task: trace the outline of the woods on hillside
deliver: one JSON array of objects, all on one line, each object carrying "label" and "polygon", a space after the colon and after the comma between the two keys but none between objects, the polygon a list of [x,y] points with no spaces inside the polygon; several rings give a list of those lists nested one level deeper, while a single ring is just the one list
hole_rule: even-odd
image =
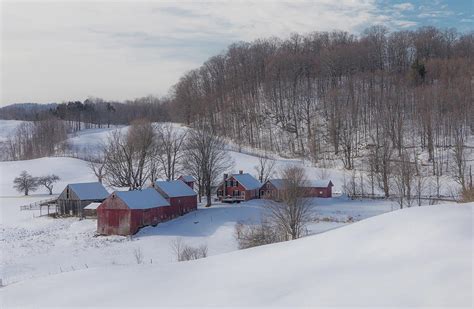
[{"label": "woods on hillside", "polygon": [[[130,124],[139,119],[145,119],[151,122],[175,121],[197,128],[203,124],[218,137],[232,139],[239,147],[249,146],[286,156],[305,158],[323,168],[331,168],[335,159],[348,171],[366,171],[371,193],[378,187],[387,198],[394,191],[411,194],[423,185],[423,177],[448,175],[454,178],[462,190],[472,189],[472,147],[468,147],[474,128],[474,111],[472,81],[474,46],[474,32],[460,33],[455,30],[424,27],[412,30],[390,32],[384,26],[373,26],[357,36],[343,31],[309,33],[305,35],[294,34],[286,39],[270,38],[232,44],[226,51],[209,59],[200,67],[184,74],[166,98],[145,97],[125,102],[110,102],[97,98],[51,105],[44,109],[29,107],[22,112],[19,105],[0,109],[0,116],[38,120],[31,124],[23,124],[7,142],[8,159],[17,160],[50,155],[62,147],[67,132],[73,132],[84,128],[109,126],[113,124]],[[169,133],[164,126],[156,135],[168,157],[157,162],[168,178],[174,178],[178,166],[172,161],[180,158],[170,157],[176,149],[186,148],[182,142],[166,144]],[[364,193],[362,186],[358,191],[354,179],[349,179],[347,186],[351,186],[354,194]],[[93,158],[99,174],[105,170],[98,159]],[[120,137],[116,136],[116,145],[120,144]],[[155,174],[154,167],[149,172]]]},{"label": "woods on hillside", "polygon": [[403,172],[396,162],[406,161],[420,175],[419,151],[427,151],[431,175],[453,175],[462,188],[472,186],[470,164],[466,158],[466,143],[474,128],[474,111],[472,81],[474,42],[474,33],[461,34],[452,29],[442,30],[432,27],[423,27],[413,31],[390,32],[382,26],[375,26],[365,30],[359,37],[345,32],[317,32],[306,35],[295,34],[285,40],[273,38],[233,44],[222,54],[212,57],[199,68],[187,73],[174,88],[174,105],[179,112],[177,120],[190,124],[201,121],[209,122],[220,135],[233,139],[237,143],[293,156],[308,158],[323,165],[327,159],[340,158],[346,170],[362,168],[376,175],[377,184],[389,196],[389,181],[396,172]]}]

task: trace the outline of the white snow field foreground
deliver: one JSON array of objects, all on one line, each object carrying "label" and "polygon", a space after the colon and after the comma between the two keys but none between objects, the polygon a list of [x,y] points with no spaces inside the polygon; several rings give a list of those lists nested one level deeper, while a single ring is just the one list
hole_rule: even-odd
[{"label": "white snow field foreground", "polygon": [[0,289],[3,307],[22,306],[48,307],[97,306],[119,306],[123,307],[187,305],[192,306],[315,306],[433,306],[448,307],[457,306],[472,307],[472,251],[473,203],[461,205],[451,204],[409,208],[380,215],[324,233],[293,241],[265,246],[218,255],[195,261],[174,263],[163,265],[145,265],[111,266],[83,270],[44,277],[13,284]]}]

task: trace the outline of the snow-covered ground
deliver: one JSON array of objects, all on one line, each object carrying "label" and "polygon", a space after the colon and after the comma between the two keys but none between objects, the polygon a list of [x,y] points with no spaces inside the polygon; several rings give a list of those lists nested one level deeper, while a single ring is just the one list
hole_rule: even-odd
[{"label": "snow-covered ground", "polygon": [[173,306],[177,305],[196,306],[332,306],[368,307],[395,306],[401,307],[424,306],[452,307],[457,306],[472,307],[472,216],[474,204],[466,205],[443,205],[409,208],[374,217],[339,229],[289,242],[270,245],[218,255],[196,261],[164,264],[156,261],[140,265],[109,265],[105,267],[97,267],[45,277],[10,285],[0,290],[5,307],[31,305],[48,307],[95,306]]},{"label": "snow-covered ground", "polygon": [[[5,306],[51,305],[34,300],[42,294],[69,283],[66,293],[60,296],[56,305],[62,307],[73,304],[104,305],[153,305],[146,296],[137,303],[129,303],[120,297],[114,299],[115,303],[107,303],[106,297],[120,281],[120,276],[134,284],[133,295],[139,297],[147,285],[153,286],[153,293],[162,293],[160,305],[182,304],[203,305],[255,305],[330,304],[351,305],[350,296],[354,299],[354,305],[413,304],[466,304],[464,289],[450,298],[445,298],[448,283],[435,281],[427,286],[424,278],[420,281],[421,292],[409,293],[408,272],[419,270],[412,278],[426,275],[430,278],[465,279],[457,273],[462,268],[467,272],[472,269],[465,266],[465,242],[459,231],[466,228],[466,220],[458,222],[460,215],[470,219],[472,208],[433,206],[378,216],[398,208],[396,204],[388,201],[350,200],[342,196],[329,199],[312,199],[313,221],[308,227],[309,236],[299,241],[237,252],[237,244],[234,238],[234,227],[237,222],[258,222],[263,209],[264,201],[258,200],[232,205],[216,205],[210,208],[199,207],[198,211],[154,227],[147,227],[132,237],[95,237],[96,220],[38,218],[39,211],[20,211],[19,206],[48,198],[45,189],[41,188],[28,197],[21,196],[12,187],[12,180],[24,169],[36,177],[52,173],[62,177],[53,190],[57,195],[68,182],[96,181],[85,161],[64,157],[55,157],[24,161],[0,162],[0,278],[6,287],[0,290]],[[201,262],[177,263],[170,244],[178,237],[191,246],[207,244],[210,257]],[[277,166],[292,164],[305,166],[309,178],[330,178],[335,185],[334,191],[341,192],[346,175],[339,169],[320,170],[298,159],[285,159],[276,156]],[[71,136],[68,140],[75,150],[84,152],[95,148],[106,139],[110,129],[90,129]],[[254,174],[258,159],[252,155],[234,151],[228,151],[235,163],[234,172],[241,170]],[[440,239],[442,255],[438,255],[431,236],[422,233],[438,235],[438,231],[431,231],[431,226],[441,222],[440,216],[445,214],[448,219],[438,228],[449,233]],[[79,284],[89,291],[93,281],[95,286],[110,286],[104,292],[104,298],[98,299],[102,288],[92,292],[93,297],[84,297],[85,291],[78,293],[82,299],[76,302],[72,292]],[[453,258],[462,259],[455,268],[442,248],[450,236],[453,242],[446,250],[457,250]],[[178,297],[169,289],[173,287],[182,292],[182,283],[187,281],[186,298]],[[145,264],[137,266],[134,253],[137,249],[143,253]],[[377,288],[378,279],[383,292],[370,299],[366,296]],[[344,296],[334,303],[338,281]],[[438,289],[443,290],[430,300],[423,297]],[[428,253],[435,254],[424,266],[420,262]],[[430,241],[426,254],[416,248],[423,248],[425,239]],[[27,290],[31,298],[18,297],[21,289]],[[216,292],[214,298],[206,294],[206,285]],[[286,290],[292,281],[300,290]],[[160,290],[162,282],[171,282],[167,289]],[[300,301],[296,302],[299,293],[307,293]],[[376,217],[356,224],[349,223]],[[297,261],[293,267],[290,262],[293,258]],[[437,261],[441,267],[436,274]],[[400,301],[396,303],[396,294],[400,296]],[[242,293],[242,300],[237,297],[237,293]],[[317,235],[339,227],[343,228]],[[405,244],[405,238],[409,238],[410,244]],[[85,277],[89,282],[80,283]],[[394,260],[389,264],[390,254]]]}]

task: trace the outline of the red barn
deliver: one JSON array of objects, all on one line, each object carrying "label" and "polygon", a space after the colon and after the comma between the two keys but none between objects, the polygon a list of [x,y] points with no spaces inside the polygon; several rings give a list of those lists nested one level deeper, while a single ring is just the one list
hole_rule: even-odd
[{"label": "red barn", "polygon": [[[304,185],[305,191],[305,197],[320,197],[327,198],[332,197],[332,189],[333,185],[330,180],[307,180]],[[261,186],[260,191],[260,197],[266,199],[279,200],[283,197],[283,193],[285,189],[285,179],[272,179],[267,181]]]},{"label": "red barn", "polygon": [[194,185],[195,181],[196,181],[194,177],[190,175],[183,175],[181,176],[177,179],[182,181],[192,189],[194,190]]},{"label": "red barn", "polygon": [[259,191],[262,184],[254,177],[247,173],[243,173],[243,171],[239,171],[239,173],[230,175],[224,174],[224,180],[219,186],[217,190],[217,195],[219,199],[224,202],[234,202],[247,201],[253,199],[259,198]]},{"label": "red barn", "polygon": [[328,198],[332,197],[332,191],[333,183],[329,180],[308,180],[307,183],[306,187],[307,189],[307,193],[306,197],[317,197]]},{"label": "red barn", "polygon": [[197,210],[197,193],[193,190],[181,180],[176,180],[172,181],[157,181],[154,183],[154,187],[158,192],[164,196],[171,206],[167,210],[167,215],[172,218],[182,215],[191,211]]},{"label": "red barn", "polygon": [[114,191],[97,209],[97,230],[100,235],[133,235],[142,227],[150,225],[155,225],[167,219],[166,213],[166,209],[170,208],[170,205],[155,189],[149,188],[144,190],[128,191]]}]

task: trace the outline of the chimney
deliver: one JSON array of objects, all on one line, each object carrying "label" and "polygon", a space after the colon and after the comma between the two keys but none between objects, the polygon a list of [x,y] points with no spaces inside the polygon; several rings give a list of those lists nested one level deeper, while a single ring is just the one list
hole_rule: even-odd
[{"label": "chimney", "polygon": [[243,174],[243,170],[239,170],[239,174]]},{"label": "chimney", "polygon": [[226,173],[223,174],[224,181],[228,178],[228,174]]}]

